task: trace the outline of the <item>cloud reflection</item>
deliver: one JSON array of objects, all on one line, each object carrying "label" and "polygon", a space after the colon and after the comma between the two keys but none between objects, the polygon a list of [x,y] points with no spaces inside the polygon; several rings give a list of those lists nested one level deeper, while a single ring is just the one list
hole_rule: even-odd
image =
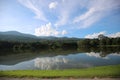
[{"label": "cloud reflection", "polygon": [[46,69],[44,70],[53,69],[59,69],[60,65],[62,65],[68,63],[69,60],[67,59],[62,56],[57,56],[55,57],[50,57],[40,58],[36,58],[35,61],[35,67],[38,68],[42,69],[42,70]]},{"label": "cloud reflection", "polygon": [[91,57],[93,57],[105,59],[110,59],[106,56],[103,56],[102,52],[98,53],[92,52],[88,53],[85,54]]}]

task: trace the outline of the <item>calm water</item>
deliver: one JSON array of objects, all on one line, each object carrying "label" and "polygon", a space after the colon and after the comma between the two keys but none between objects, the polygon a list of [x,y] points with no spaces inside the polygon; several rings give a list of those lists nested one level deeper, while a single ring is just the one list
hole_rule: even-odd
[{"label": "calm water", "polygon": [[70,69],[85,68],[97,66],[110,65],[120,64],[120,53],[118,52],[101,52],[103,51],[97,52],[92,51],[90,52],[80,52],[76,50],[64,50],[54,51],[50,51],[44,50],[46,51],[32,52],[18,52],[20,53],[14,52],[14,53],[9,51],[9,52],[5,53],[7,52],[1,52],[0,59],[0,70],[13,70],[30,69],[37,69],[41,70],[56,69]]}]

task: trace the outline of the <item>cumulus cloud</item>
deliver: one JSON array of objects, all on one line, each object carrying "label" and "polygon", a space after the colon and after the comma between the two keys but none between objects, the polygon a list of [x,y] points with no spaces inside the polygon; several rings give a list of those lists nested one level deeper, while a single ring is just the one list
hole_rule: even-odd
[{"label": "cumulus cloud", "polygon": [[86,35],[85,38],[88,38],[93,39],[94,38],[98,38],[98,35],[102,34],[108,37],[114,38],[119,37],[120,37],[120,32],[109,34],[108,35],[106,31],[101,31],[101,32],[90,34]]},{"label": "cumulus cloud", "polygon": [[63,35],[67,34],[67,31],[65,30],[63,30],[61,34]]},{"label": "cumulus cloud", "polygon": [[113,38],[120,37],[120,32],[115,33],[106,35]]},{"label": "cumulus cloud", "polygon": [[102,34],[105,35],[107,33],[104,31],[96,33],[86,35],[85,38],[88,38],[93,39],[94,38],[98,38],[98,35]]},{"label": "cumulus cloud", "polygon": [[51,9],[55,9],[58,3],[56,2],[51,2],[49,5],[50,10]]},{"label": "cumulus cloud", "polygon": [[38,36],[56,36],[63,35],[67,34],[67,31],[65,30],[61,31],[55,30],[57,29],[52,28],[52,24],[51,23],[47,23],[49,24],[43,25],[42,26],[35,29],[35,35]]}]

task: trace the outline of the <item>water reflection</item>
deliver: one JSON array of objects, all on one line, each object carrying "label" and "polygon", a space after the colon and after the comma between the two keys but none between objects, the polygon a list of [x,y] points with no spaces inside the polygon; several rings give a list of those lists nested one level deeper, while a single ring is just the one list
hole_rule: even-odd
[{"label": "water reflection", "polygon": [[85,54],[91,57],[101,58],[104,59],[108,59],[108,57],[106,56],[103,57],[102,54],[102,52],[98,53],[92,52],[88,53]]},{"label": "water reflection", "polygon": [[5,50],[7,51],[0,51],[0,64],[7,65],[14,65],[19,63],[22,62],[34,59],[38,57],[51,57],[59,55],[66,55],[74,53],[75,54],[79,52],[75,49],[72,50],[72,49],[68,50],[54,50],[56,51],[49,50],[45,50],[41,51],[43,50],[37,51],[33,51],[21,52],[17,51],[19,52],[9,51]]},{"label": "water reflection", "polygon": [[50,69],[63,69],[76,68],[74,69],[79,68],[85,68],[95,66],[107,65],[120,64],[120,54],[114,53],[107,55],[109,56],[101,57],[101,54],[103,53],[99,53],[91,52],[89,53],[83,53],[71,54],[64,56],[47,57],[40,58],[36,58],[34,64],[37,69],[47,70]]},{"label": "water reflection", "polygon": [[51,69],[59,69],[61,64],[64,65],[68,63],[69,61],[69,59],[68,59],[63,56],[58,56],[54,57],[50,57],[40,58],[36,58],[35,61],[35,67],[42,69],[48,69],[46,70]]},{"label": "water reflection", "polygon": [[79,52],[76,50],[64,50],[60,51],[49,51],[33,52],[17,53],[14,54],[12,53],[4,55],[1,55],[0,58],[0,70],[13,70],[30,69],[38,69],[42,70],[55,69],[71,69],[82,68],[86,68],[95,66],[110,65],[120,64],[120,53],[118,52],[107,52],[109,51],[105,52],[103,51],[93,52],[95,51],[89,52]]},{"label": "water reflection", "polygon": [[[96,52],[98,53],[94,52],[89,52],[91,53],[87,53],[85,54],[91,57],[93,57],[105,59],[109,59],[108,56],[103,54],[103,52],[98,52],[100,53]],[[110,53],[109,56],[112,55],[116,56],[120,56],[120,54],[118,53]]]}]

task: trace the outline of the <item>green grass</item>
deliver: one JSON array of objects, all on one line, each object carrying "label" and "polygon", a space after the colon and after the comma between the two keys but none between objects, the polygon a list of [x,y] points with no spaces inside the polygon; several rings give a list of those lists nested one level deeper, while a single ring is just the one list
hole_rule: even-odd
[{"label": "green grass", "polygon": [[112,66],[104,66],[91,68],[85,69],[77,69],[61,70],[16,70],[4,71],[0,71],[0,77],[20,77],[18,78],[23,77],[32,77],[47,78],[67,78],[71,77],[76,78],[88,78],[101,77],[99,78],[104,77],[120,77],[120,65],[116,65]]}]

